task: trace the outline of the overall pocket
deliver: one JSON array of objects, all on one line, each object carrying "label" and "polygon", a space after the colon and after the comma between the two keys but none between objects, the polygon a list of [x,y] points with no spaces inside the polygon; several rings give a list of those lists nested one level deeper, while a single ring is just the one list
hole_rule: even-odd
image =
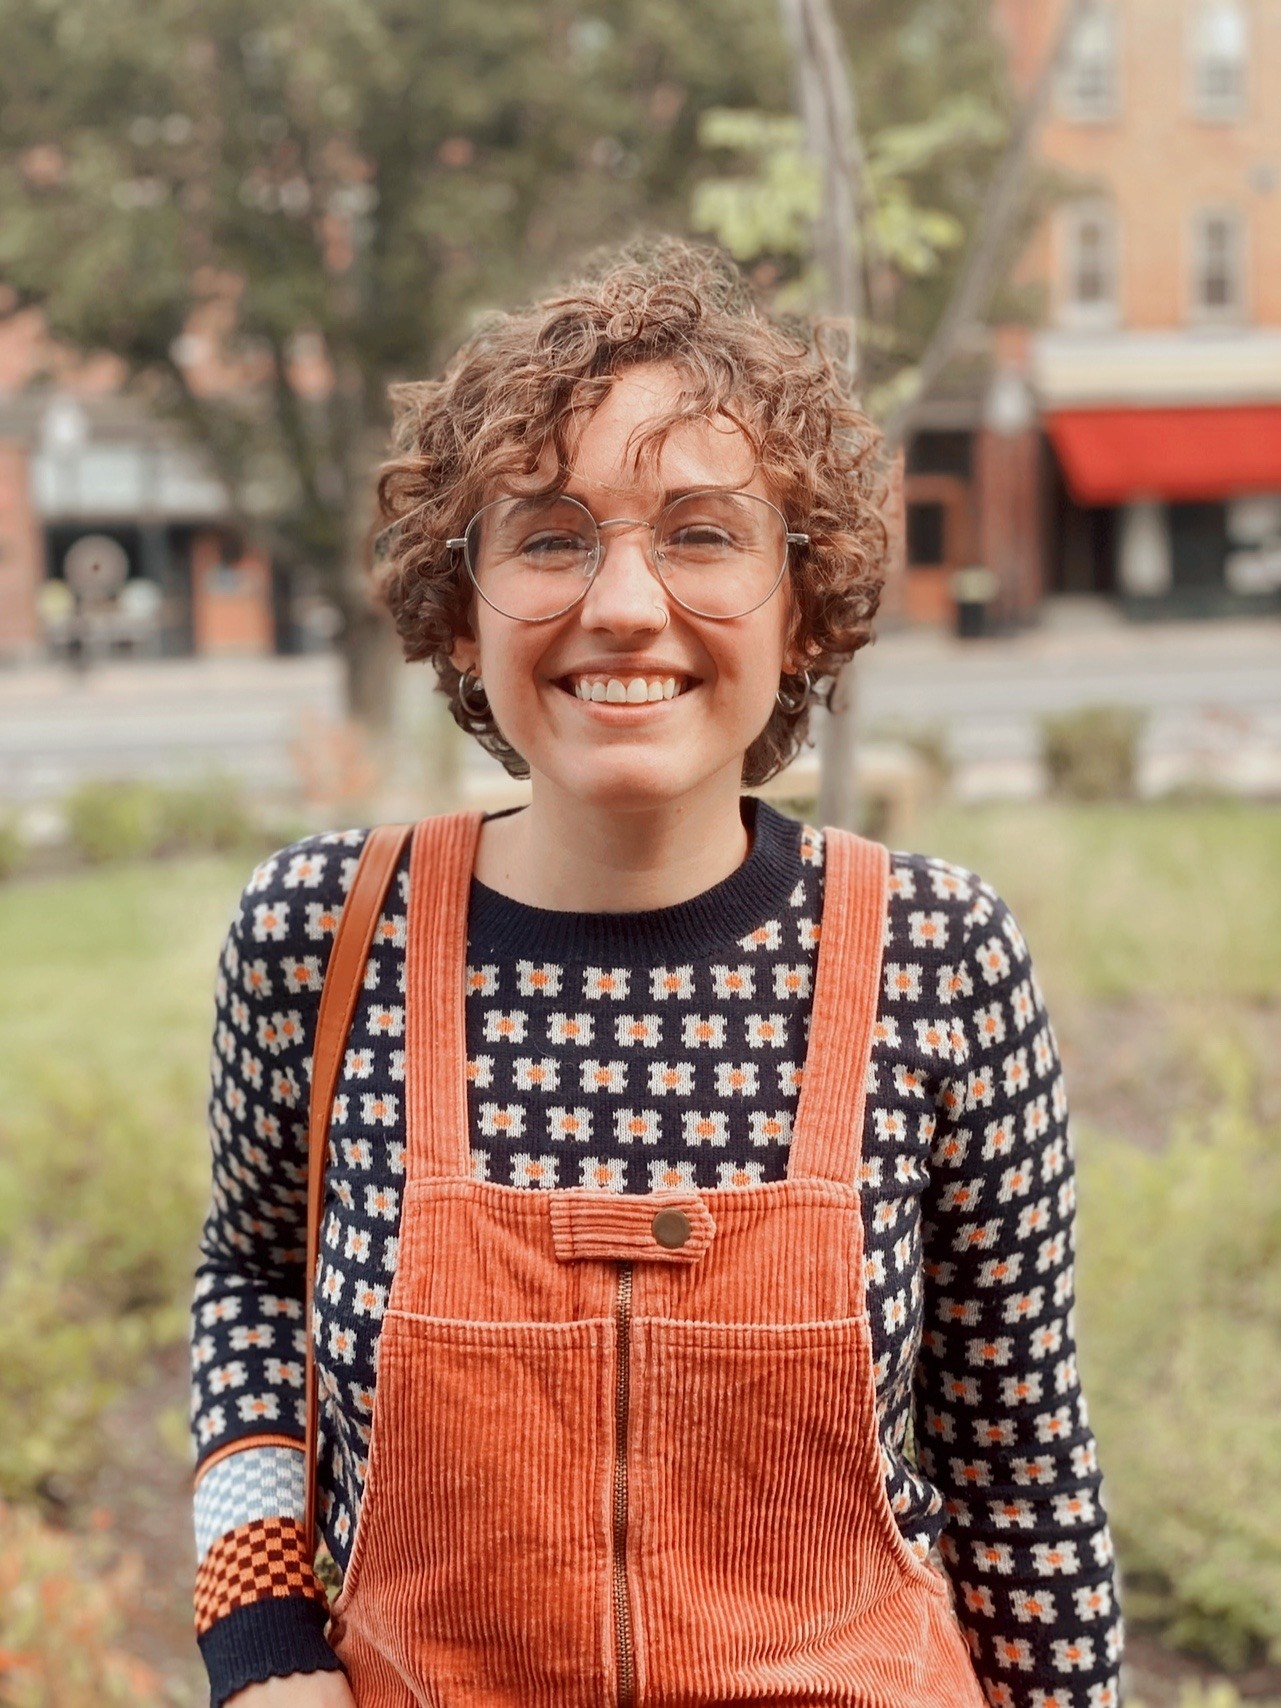
[{"label": "overall pocket", "polygon": [[869,1679],[882,1676],[893,1701],[912,1702],[930,1661],[937,1606],[947,1587],[902,1541],[886,1500],[877,1437],[870,1339],[865,1317],[786,1325],[733,1325],[640,1318],[633,1322],[629,1466],[628,1574],[645,1703],[699,1701],[881,1701],[867,1692]]},{"label": "overall pocket", "polygon": [[[605,1319],[565,1323],[476,1322],[430,1318],[389,1310],[382,1329],[368,1475],[348,1577],[334,1613],[333,1639],[361,1702],[360,1680],[397,1676],[416,1692],[385,1699],[456,1704],[596,1703],[609,1668],[609,1489],[613,1450],[614,1323]],[[384,1700],[375,1684],[368,1700]]]}]

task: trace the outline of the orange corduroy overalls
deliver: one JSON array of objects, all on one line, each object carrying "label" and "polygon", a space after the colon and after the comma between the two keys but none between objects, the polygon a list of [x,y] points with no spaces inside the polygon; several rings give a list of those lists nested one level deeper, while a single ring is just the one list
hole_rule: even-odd
[{"label": "orange corduroy overalls", "polygon": [[887,851],[848,834],[829,831],[822,933],[807,1058],[786,1179],[766,1186],[624,1195],[579,1188],[542,1192],[473,1179],[467,1127],[464,979],[468,890],[481,815],[469,812],[425,821],[414,830],[406,971],[407,1158],[398,1264],[380,1339],[368,1473],[350,1567],[329,1631],[360,1708],[474,1705],[858,1704],[860,1708],[982,1708],[984,1701],[941,1575],[906,1546],[888,1505],[879,1455],[857,1176],[886,908]]}]

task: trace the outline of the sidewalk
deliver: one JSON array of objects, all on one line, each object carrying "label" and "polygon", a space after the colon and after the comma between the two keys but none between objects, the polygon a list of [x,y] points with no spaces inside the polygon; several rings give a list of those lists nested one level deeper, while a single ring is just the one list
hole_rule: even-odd
[{"label": "sidewalk", "polygon": [[[1274,619],[1130,626],[1105,610],[1060,611],[1043,627],[1015,637],[962,642],[945,633],[916,630],[885,634],[855,662],[857,716],[867,739],[934,729],[942,735],[954,762],[961,797],[1029,796],[1040,790],[1039,718],[1086,705],[1131,704],[1149,713],[1141,750],[1143,792],[1207,782],[1254,795],[1281,796],[1281,623]],[[255,795],[288,797],[298,786],[297,765],[289,749],[310,728],[336,725],[342,717],[341,673],[335,657],[318,655],[303,658],[122,661],[101,665],[82,678],[51,664],[0,671],[0,803],[54,801],[83,777],[182,778],[218,771],[237,776]],[[407,729],[418,724],[429,703],[430,674],[422,667],[405,668],[399,689]],[[483,787],[498,768],[476,747],[467,756],[468,779]]]}]

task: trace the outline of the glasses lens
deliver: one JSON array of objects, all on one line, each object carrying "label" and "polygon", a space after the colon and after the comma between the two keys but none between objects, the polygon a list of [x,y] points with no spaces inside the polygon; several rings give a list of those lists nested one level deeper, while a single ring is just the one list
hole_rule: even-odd
[{"label": "glasses lens", "polygon": [[656,537],[656,564],[672,595],[692,611],[709,616],[728,617],[746,614],[764,603],[780,581],[787,557],[786,522],[769,501],[741,493],[708,492],[689,495],[677,501],[663,514]]},{"label": "glasses lens", "polygon": [[491,503],[478,513],[467,531],[467,564],[478,589],[492,607],[511,617],[526,620],[544,618],[569,608],[582,594],[593,572],[600,543],[594,518],[579,502],[559,494],[524,498],[506,498]]}]

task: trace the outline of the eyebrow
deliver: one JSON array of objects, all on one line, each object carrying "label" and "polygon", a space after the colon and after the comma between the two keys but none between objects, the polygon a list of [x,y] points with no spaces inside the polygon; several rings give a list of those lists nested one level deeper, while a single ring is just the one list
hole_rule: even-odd
[{"label": "eyebrow", "polygon": [[[740,485],[718,485],[714,483],[697,483],[684,486],[664,488],[662,492],[660,508],[665,508],[685,497],[698,493],[727,493],[743,491]],[[557,494],[575,499],[591,511],[592,506],[584,495],[571,489],[571,484],[555,489]]]}]

